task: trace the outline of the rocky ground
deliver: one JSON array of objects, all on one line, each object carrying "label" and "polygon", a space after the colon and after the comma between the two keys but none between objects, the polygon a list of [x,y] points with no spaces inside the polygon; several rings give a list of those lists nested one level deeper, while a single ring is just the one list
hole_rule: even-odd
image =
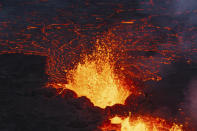
[{"label": "rocky ground", "polygon": [[103,118],[101,114],[102,110],[93,106],[88,99],[83,97],[79,98],[74,98],[75,94],[72,92],[68,93],[63,97],[56,95],[56,91],[51,88],[43,88],[46,81],[47,77],[44,72],[45,62],[45,58],[38,56],[28,56],[16,54],[12,54],[8,55],[1,55],[0,58],[1,63],[0,64],[0,131],[55,131],[88,131],[95,130],[100,123]]}]

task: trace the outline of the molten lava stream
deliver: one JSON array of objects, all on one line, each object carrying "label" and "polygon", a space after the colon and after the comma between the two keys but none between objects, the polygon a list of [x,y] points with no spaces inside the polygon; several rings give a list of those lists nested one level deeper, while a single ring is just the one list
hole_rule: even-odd
[{"label": "molten lava stream", "polygon": [[[111,120],[111,124],[109,125],[105,125],[102,127],[101,128],[102,131],[110,131],[112,129],[116,131],[183,131],[182,129],[182,125],[178,125],[174,123],[170,124],[167,124],[166,121],[160,118],[144,117],[142,117],[135,118],[129,117],[123,118],[116,116],[109,120]],[[117,126],[118,125],[120,126]]]}]

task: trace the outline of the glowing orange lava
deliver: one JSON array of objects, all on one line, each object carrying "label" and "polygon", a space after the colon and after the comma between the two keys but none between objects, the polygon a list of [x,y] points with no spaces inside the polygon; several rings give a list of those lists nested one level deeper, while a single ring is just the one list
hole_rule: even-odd
[{"label": "glowing orange lava", "polygon": [[129,90],[125,88],[114,72],[114,63],[112,59],[111,58],[110,48],[106,50],[105,49],[107,48],[99,46],[98,44],[96,51],[95,51],[90,55],[83,56],[82,60],[74,69],[69,71],[68,74],[68,84],[57,84],[53,87],[59,88],[58,87],[72,90],[79,96],[77,97],[85,96],[90,99],[92,103],[96,106],[103,108],[107,106],[111,106],[115,104],[124,104],[124,103],[126,99],[130,94]]},{"label": "glowing orange lava", "polygon": [[[170,125],[166,123],[166,121],[160,118],[144,117],[142,117],[135,118],[129,117],[123,118],[116,116],[109,120],[111,120],[111,126],[105,126],[101,128],[103,131],[107,131],[113,129],[117,131],[183,131],[182,129],[182,125],[178,125],[174,123]],[[119,127],[113,128],[113,126],[115,127],[115,125],[120,125]]]}]

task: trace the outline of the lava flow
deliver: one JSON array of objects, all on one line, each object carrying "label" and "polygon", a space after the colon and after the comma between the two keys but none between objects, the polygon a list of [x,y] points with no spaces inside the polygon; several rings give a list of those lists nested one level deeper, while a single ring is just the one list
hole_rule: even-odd
[{"label": "lava flow", "polygon": [[123,118],[116,116],[111,119],[110,118],[111,124],[105,125],[104,125],[101,127],[102,131],[108,131],[112,129],[113,129],[117,131],[183,131],[182,129],[182,125],[178,125],[174,123],[168,123],[163,119],[159,118],[147,117],[143,116],[143,117],[132,118],[131,116],[125,117],[127,118]]}]

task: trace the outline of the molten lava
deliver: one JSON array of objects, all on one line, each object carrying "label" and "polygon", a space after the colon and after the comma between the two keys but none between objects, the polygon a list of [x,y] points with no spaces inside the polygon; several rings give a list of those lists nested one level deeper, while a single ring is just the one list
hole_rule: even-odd
[{"label": "molten lava", "polygon": [[[129,117],[123,118],[116,116],[111,119],[111,125],[109,126],[105,126],[101,128],[103,131],[107,131],[111,129],[113,129],[117,131],[182,131],[182,125],[178,125],[174,123],[172,124],[166,124],[168,123],[164,120],[160,118],[146,117],[141,117],[135,118]],[[121,125],[118,127],[114,125],[116,125]],[[116,128],[113,128],[114,127]]]},{"label": "molten lava", "polygon": [[126,98],[130,95],[130,91],[124,87],[120,80],[119,80],[117,75],[114,72],[114,64],[110,56],[111,55],[109,50],[106,51],[104,47],[99,46],[98,45],[96,50],[93,54],[86,56],[84,56],[82,60],[74,69],[69,71],[68,74],[68,84],[58,84],[55,86],[56,88],[60,87],[61,88],[73,90],[78,96],[78,97],[85,96],[90,99],[92,103],[96,106],[103,108],[117,104],[124,104]]},{"label": "molten lava", "polygon": [[[124,1],[109,2],[101,1],[92,2],[88,0],[78,4],[74,2],[70,2],[63,8],[53,8],[54,13],[50,13],[50,17],[40,10],[34,10],[25,11],[24,23],[24,25],[17,26],[21,16],[16,14],[16,22],[6,17],[0,23],[0,54],[9,53],[18,53],[39,55],[43,56],[47,56],[47,64],[46,72],[49,76],[49,84],[56,88],[68,89],[74,91],[79,97],[86,96],[96,106],[103,108],[117,104],[124,104],[128,96],[138,91],[132,81],[152,83],[149,81],[159,81],[163,72],[163,64],[170,64],[181,58],[187,59],[188,63],[197,60],[191,56],[196,56],[196,26],[184,24],[184,17],[197,14],[197,10],[190,9],[186,12],[174,12],[168,7],[177,2],[168,0],[162,2],[151,0],[147,2],[143,0],[129,3]],[[111,119],[111,124],[121,126],[114,130],[129,131],[147,131],[151,130],[156,131],[160,130],[181,131],[181,126],[172,123],[166,125],[166,121],[160,118],[144,117],[135,118],[131,117],[122,118],[117,116]],[[96,50],[89,54],[92,50],[89,47],[96,47]],[[95,37],[101,41],[95,45]],[[105,7],[111,8],[113,10],[106,12]],[[77,65],[79,55],[82,54],[80,61]],[[47,4],[46,8],[55,4]],[[112,126],[106,129],[111,130]],[[21,0],[20,5],[24,5]],[[48,0],[39,0],[43,2]],[[61,82],[67,80],[67,83]],[[105,30],[108,32],[101,32]],[[127,107],[129,105],[122,105]],[[50,83],[52,81],[55,83]]]},{"label": "molten lava", "polygon": [[[134,30],[130,33],[118,33],[115,31],[123,26],[117,27],[108,32],[98,39],[94,46],[96,48],[91,53],[86,51],[82,51],[81,58],[77,65],[74,61],[75,66],[71,69],[67,70],[67,68],[61,68],[61,70],[64,69],[66,75],[67,83],[62,83],[58,82],[51,84],[55,88],[59,88],[63,89],[68,89],[74,91],[78,97],[84,96],[88,98],[94,105],[104,109],[108,106],[112,106],[116,104],[120,104],[125,105],[125,100],[132,94],[137,94],[134,92],[138,92],[137,86],[133,84],[136,81],[141,81],[143,82],[151,80],[159,81],[160,77],[158,76],[159,68],[160,64],[168,64],[176,58],[176,54],[172,54],[177,50],[169,49],[171,46],[164,44],[160,45],[160,40],[164,39],[159,36],[154,36],[151,34],[144,33],[149,26],[143,25],[140,29],[136,28],[133,28],[134,24],[129,24],[130,28],[128,29],[128,26],[124,27],[123,32],[125,30]],[[104,126],[100,128],[104,131],[114,130],[119,131],[182,131],[182,125],[180,126],[171,122],[169,123],[161,118],[158,118],[142,116],[143,117],[129,117],[125,118],[119,117],[115,117],[111,119],[111,125],[106,127]],[[151,41],[156,42],[156,44],[152,44],[152,42],[146,42]],[[152,56],[151,53],[159,55]],[[56,64],[52,65],[58,69]],[[55,56],[53,61],[57,60],[55,55]],[[144,93],[142,93],[136,93],[140,95]],[[152,30],[156,33],[157,34],[156,30]],[[157,27],[151,27],[154,29]],[[140,36],[136,38],[136,35]],[[131,41],[136,39],[137,41]],[[135,104],[131,106],[136,106]],[[120,125],[114,127],[115,125]]]}]

